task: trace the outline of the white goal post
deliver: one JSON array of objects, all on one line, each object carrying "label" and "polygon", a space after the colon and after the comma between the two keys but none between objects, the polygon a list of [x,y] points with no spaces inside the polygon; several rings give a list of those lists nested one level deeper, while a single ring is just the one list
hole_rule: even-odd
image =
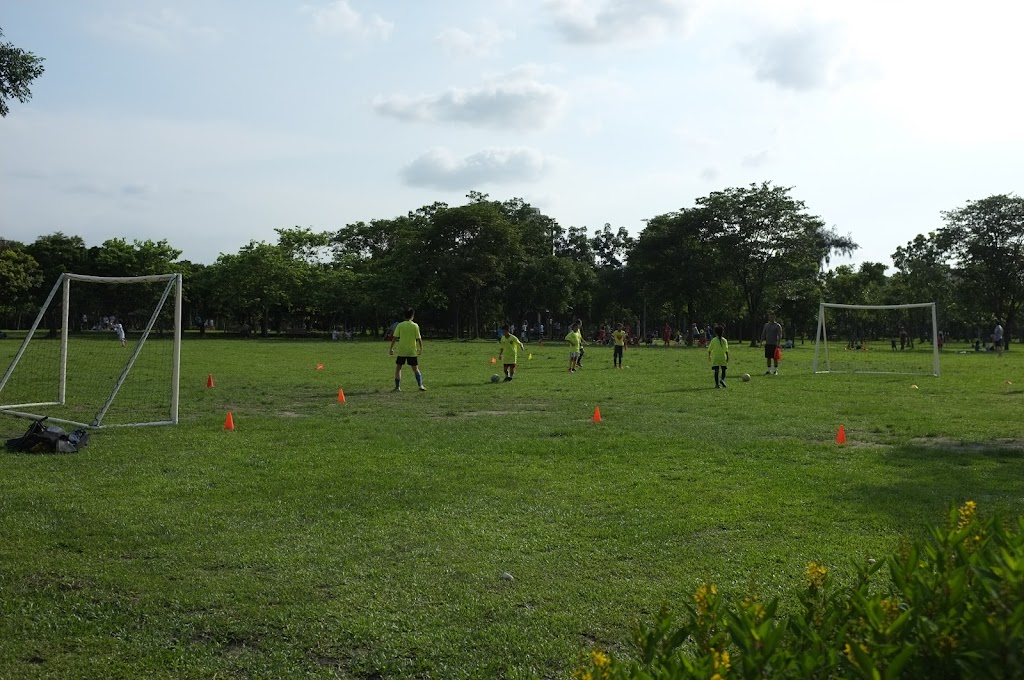
[{"label": "white goal post", "polygon": [[[935,302],[891,305],[857,305],[821,302],[819,306],[819,311],[813,365],[814,373],[854,372],[873,373],[906,373],[914,371],[894,370],[880,370],[870,365],[865,368],[838,370],[832,364],[832,358],[829,351],[829,332],[826,321],[826,310],[834,309],[839,310],[861,311],[884,310],[898,313],[906,310],[925,309],[930,310],[931,366],[930,374],[940,376],[938,329],[936,307]],[[869,338],[860,338],[865,344],[864,350]],[[823,359],[823,365],[819,363],[819,358]],[[895,338],[892,342],[895,350]],[[892,329],[887,335],[892,335]],[[837,335],[833,329],[833,336]],[[877,340],[877,336],[870,340]]]},{"label": "white goal post", "polygon": [[182,274],[112,277],[63,273],[56,282],[0,381],[0,413],[35,419],[45,417],[58,422],[89,428],[174,424],[178,422],[182,294]]}]

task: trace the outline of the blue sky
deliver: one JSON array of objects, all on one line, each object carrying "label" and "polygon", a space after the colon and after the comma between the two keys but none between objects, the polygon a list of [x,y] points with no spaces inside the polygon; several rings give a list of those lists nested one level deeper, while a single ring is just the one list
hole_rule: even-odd
[{"label": "blue sky", "polygon": [[109,238],[166,239],[190,260],[207,263],[254,240],[275,241],[274,228],[300,226],[331,231],[356,221],[397,216],[439,200],[458,206],[471,189],[501,200],[520,196],[566,226],[626,228],[637,235],[650,217],[688,206],[711,191],[768,180],[788,187],[829,225],[861,244],[854,261],[889,261],[895,247],[942,225],[940,213],[995,193],[1020,193],[1024,170],[1024,96],[1018,82],[1024,49],[1016,30],[1024,21],[1024,4],[1009,0],[963,3],[910,0],[523,0],[461,1],[337,0],[298,2],[259,0],[0,0],[0,24],[6,39],[45,58],[46,73],[33,86],[33,99],[0,120],[0,236],[25,241],[60,230],[96,245]]}]

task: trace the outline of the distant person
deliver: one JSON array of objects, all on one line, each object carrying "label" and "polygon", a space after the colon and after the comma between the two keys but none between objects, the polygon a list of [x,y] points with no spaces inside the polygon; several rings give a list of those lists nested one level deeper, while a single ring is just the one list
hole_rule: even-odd
[{"label": "distant person", "polygon": [[126,346],[126,340],[125,331],[122,324],[118,322],[113,325],[112,331],[113,330],[121,346],[124,347]]},{"label": "distant person", "polygon": [[518,350],[525,348],[522,342],[512,333],[509,325],[505,324],[502,328],[504,333],[500,341],[499,360],[503,360],[503,367],[505,375],[504,381],[508,382],[512,381],[516,370]]},{"label": "distant person", "polygon": [[582,321],[581,319],[577,319],[575,323],[575,328],[581,339],[581,344],[578,350],[579,355],[576,364],[576,368],[582,368],[582,359],[585,353],[584,345],[586,344],[583,340],[584,335]]},{"label": "distant person", "polygon": [[764,345],[764,355],[767,365],[767,369],[764,375],[778,375],[778,365],[777,350],[780,348],[783,331],[782,326],[777,322],[774,314],[769,314],[767,323],[764,324],[760,338]]},{"label": "distant person", "polygon": [[666,323],[663,330],[663,347],[669,347],[671,342],[672,330],[670,324]]},{"label": "distant person", "polygon": [[618,369],[622,368],[624,349],[626,342],[626,332],[624,331],[623,324],[619,323],[616,328],[612,333],[612,340],[614,344],[613,355],[613,366]]},{"label": "distant person", "polygon": [[998,319],[996,320],[992,335],[993,343],[995,349],[998,355],[1001,355],[1004,348],[1004,330]]},{"label": "distant person", "polygon": [[942,352],[944,345],[944,334],[941,330],[937,332],[937,345],[938,351]]},{"label": "distant person", "polygon": [[716,389],[727,387],[726,382],[726,375],[729,358],[728,342],[724,337],[724,328],[720,325],[716,325],[714,329],[716,337],[709,342],[708,349],[708,356],[713,368]]},{"label": "distant person", "polygon": [[393,391],[398,392],[401,388],[401,374],[402,368],[407,362],[413,370],[420,391],[425,391],[421,372],[418,363],[418,357],[422,352],[422,340],[419,327],[413,320],[414,316],[414,308],[407,308],[404,313],[404,321],[398,323],[394,328],[388,355],[395,355],[395,345],[398,344],[395,373],[395,386]]},{"label": "distant person", "polygon": [[900,350],[902,351],[906,348],[908,340],[908,334],[905,328],[901,326],[899,330],[900,340]]},{"label": "distant person", "polygon": [[569,344],[570,351],[569,354],[569,373],[575,372],[579,365],[579,360],[581,355],[584,342],[581,335],[579,321],[573,323],[568,334],[564,338]]}]

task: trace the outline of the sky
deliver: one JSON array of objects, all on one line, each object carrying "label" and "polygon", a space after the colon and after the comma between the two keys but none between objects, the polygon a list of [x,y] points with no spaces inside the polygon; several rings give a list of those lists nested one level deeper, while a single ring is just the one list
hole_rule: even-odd
[{"label": "sky", "polygon": [[518,196],[567,227],[624,227],[637,236],[650,218],[687,207],[710,192],[766,181],[787,187],[830,227],[860,244],[853,258],[835,258],[832,263],[890,262],[896,248],[943,225],[941,213],[994,194],[1020,194],[1024,171],[1024,93],[1018,72],[1024,61],[1024,4],[1016,0],[516,0],[299,0],[0,0],[2,39],[45,58],[45,74],[32,85],[33,98],[0,120],[0,237],[28,242],[56,231],[82,236],[90,247],[111,238],[166,240],[192,262],[208,263],[253,241],[276,242],[275,228],[305,227],[330,232],[354,222],[396,217],[438,201],[461,206],[471,190],[501,201]]}]

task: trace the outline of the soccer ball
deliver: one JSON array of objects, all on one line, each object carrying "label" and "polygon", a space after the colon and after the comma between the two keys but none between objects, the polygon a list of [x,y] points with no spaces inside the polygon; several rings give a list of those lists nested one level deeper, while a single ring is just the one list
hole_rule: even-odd
[{"label": "soccer ball", "polygon": [[497,374],[493,374],[490,379],[492,383],[496,383],[500,381],[500,376]]},{"label": "soccer ball", "polygon": [[746,373],[745,373],[741,376],[741,380],[744,382],[749,382],[751,378],[750,374]]}]

